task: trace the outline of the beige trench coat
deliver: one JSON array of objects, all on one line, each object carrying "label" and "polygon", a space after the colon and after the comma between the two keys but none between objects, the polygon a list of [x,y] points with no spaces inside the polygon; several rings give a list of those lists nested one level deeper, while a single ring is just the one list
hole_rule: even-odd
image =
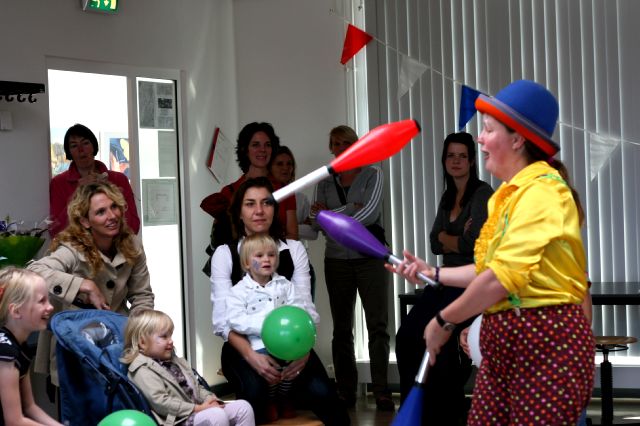
[{"label": "beige trench coat", "polygon": [[[161,425],[172,425],[184,421],[194,411],[195,405],[168,370],[152,359],[139,353],[128,368],[128,376],[137,386],[149,402],[156,421]],[[185,377],[189,382],[194,391],[196,399],[202,402],[216,396],[201,385],[185,360],[178,357],[174,354],[171,359],[180,369]]]},{"label": "beige trench coat", "polygon": [[[62,243],[53,253],[30,264],[27,268],[43,276],[48,285],[50,300],[56,312],[77,308],[71,304],[78,296],[78,291],[84,278],[93,280],[104,295],[112,311],[126,315],[131,311],[142,308],[154,309],[154,296],[151,286],[144,251],[140,241],[136,236],[136,244],[141,253],[133,265],[128,264],[119,251],[112,261],[102,254],[104,266],[96,276],[92,276],[90,267],[83,254],[69,244]],[[49,330],[40,332],[34,367],[34,372],[51,375],[52,384],[58,385],[57,367],[55,359],[55,338]]]}]

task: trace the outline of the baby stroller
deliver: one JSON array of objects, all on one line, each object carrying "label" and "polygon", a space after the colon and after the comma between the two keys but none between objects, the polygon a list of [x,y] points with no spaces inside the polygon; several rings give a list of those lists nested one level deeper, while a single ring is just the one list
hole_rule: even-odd
[{"label": "baby stroller", "polygon": [[60,388],[60,399],[61,421],[73,426],[78,425],[96,425],[106,416],[112,412],[124,409],[138,410],[152,417],[149,405],[140,391],[127,377],[127,367],[118,360],[122,355],[127,317],[113,312],[92,309],[66,311],[55,314],[51,320],[50,327],[57,339],[56,353]]}]

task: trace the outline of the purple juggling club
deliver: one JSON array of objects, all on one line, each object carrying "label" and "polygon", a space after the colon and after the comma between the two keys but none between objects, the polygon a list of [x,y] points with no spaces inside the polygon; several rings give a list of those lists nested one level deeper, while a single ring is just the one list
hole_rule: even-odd
[{"label": "purple juggling club", "polygon": [[[402,260],[391,253],[388,248],[366,229],[366,227],[356,220],[348,216],[329,210],[322,210],[317,214],[316,219],[318,223],[326,233],[333,239],[344,246],[360,253],[364,255],[384,260],[388,263],[395,265],[400,264]],[[438,286],[436,282],[421,273],[417,273],[418,278],[429,285]]]},{"label": "purple juggling club", "polygon": [[[359,222],[348,216],[329,210],[322,210],[317,214],[316,219],[318,223],[329,236],[344,246],[367,256],[382,259],[389,263],[396,265],[400,264],[401,260],[390,252],[387,247],[383,244]],[[421,424],[424,387],[427,377],[430,356],[429,352],[425,351],[420,367],[416,376],[414,386],[405,400],[391,426],[411,426]],[[435,286],[439,284],[421,273],[417,273],[418,278],[430,285]]]}]

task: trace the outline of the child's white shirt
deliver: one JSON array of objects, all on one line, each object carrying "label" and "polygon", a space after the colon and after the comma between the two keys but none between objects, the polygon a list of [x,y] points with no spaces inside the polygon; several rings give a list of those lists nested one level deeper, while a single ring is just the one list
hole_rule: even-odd
[{"label": "child's white shirt", "polygon": [[294,287],[291,282],[284,277],[274,273],[271,280],[263,286],[258,283],[247,273],[242,280],[232,287],[226,303],[229,325],[230,329],[248,337],[252,349],[257,350],[264,348],[265,346],[261,338],[261,333],[263,322],[269,313],[280,306],[289,305],[296,306],[294,298]]}]

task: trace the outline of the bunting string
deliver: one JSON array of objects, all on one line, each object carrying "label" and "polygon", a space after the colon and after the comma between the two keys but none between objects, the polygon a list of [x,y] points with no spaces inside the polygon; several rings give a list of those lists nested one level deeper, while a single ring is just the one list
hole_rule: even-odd
[{"label": "bunting string", "polygon": [[[398,101],[402,97],[425,72],[429,71],[444,80],[456,85],[460,85],[462,96],[468,88],[467,96],[473,97],[473,101],[482,92],[465,85],[463,82],[445,74],[442,71],[420,61],[401,51],[396,47],[380,39],[374,35],[367,33],[373,40],[390,51],[395,53],[400,56],[399,64],[402,68],[403,63],[406,69],[406,73],[399,72],[398,90]],[[596,132],[559,120],[557,125],[579,132],[585,133],[589,138],[590,145],[600,145],[592,149],[594,157],[598,158],[603,156],[597,152],[608,151],[607,157],[602,159],[602,165],[610,153],[614,151],[618,144],[627,144],[636,146],[640,146],[640,142],[618,137],[608,137]],[[460,114],[459,125],[460,131],[471,120],[474,114],[469,115],[467,120],[463,124],[463,118],[466,118],[469,113],[469,98],[460,100]],[[334,0],[334,6],[328,10],[330,13],[343,21],[347,25],[352,25],[351,20],[346,17],[338,5],[339,0]],[[363,10],[362,0],[357,7],[359,11]],[[609,148],[603,148],[603,145],[609,145]],[[463,112],[462,108],[468,108]]]}]

